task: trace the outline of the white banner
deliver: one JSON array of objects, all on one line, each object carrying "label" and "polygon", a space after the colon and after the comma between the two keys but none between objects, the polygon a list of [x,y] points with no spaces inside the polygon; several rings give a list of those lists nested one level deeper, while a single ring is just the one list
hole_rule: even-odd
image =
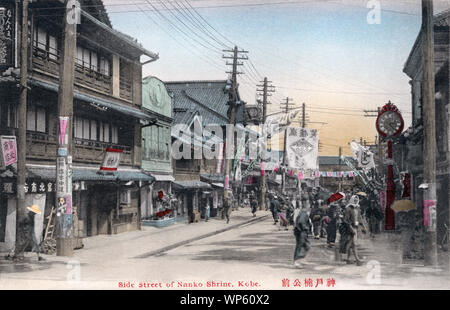
[{"label": "white banner", "polygon": [[294,127],[287,127],[286,132],[286,163],[288,167],[298,169],[302,171],[311,170],[318,170],[319,168],[318,164],[319,146],[319,138],[318,131],[314,129],[310,129]]},{"label": "white banner", "polygon": [[358,163],[358,167],[364,170],[365,171],[375,168],[374,154],[369,149],[354,141],[352,141],[350,145],[351,145],[352,152],[354,153],[354,156]]}]

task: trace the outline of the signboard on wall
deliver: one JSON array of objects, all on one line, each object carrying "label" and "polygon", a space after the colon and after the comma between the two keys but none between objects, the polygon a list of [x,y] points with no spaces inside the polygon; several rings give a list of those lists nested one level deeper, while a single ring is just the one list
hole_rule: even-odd
[{"label": "signboard on wall", "polygon": [[117,171],[117,169],[120,163],[122,152],[124,151],[116,149],[108,148],[106,151],[102,166],[101,165],[100,170],[105,171]]},{"label": "signboard on wall", "polygon": [[15,66],[15,14],[14,3],[2,3],[0,6],[0,71]]},{"label": "signboard on wall", "polygon": [[0,147],[1,157],[0,162],[1,160],[0,167],[3,167],[1,168],[7,167],[13,164],[17,163],[17,148],[16,137],[14,136],[0,136],[0,141],[1,145]]}]

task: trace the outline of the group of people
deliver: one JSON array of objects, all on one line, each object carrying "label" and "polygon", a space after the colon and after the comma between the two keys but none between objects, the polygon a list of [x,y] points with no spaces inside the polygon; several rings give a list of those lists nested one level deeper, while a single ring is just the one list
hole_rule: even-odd
[{"label": "group of people", "polygon": [[[340,238],[339,241],[339,253],[343,254],[347,254],[346,263],[351,264],[355,263],[360,266],[362,263],[357,253],[356,242],[358,231],[365,233],[369,232],[372,239],[379,231],[380,223],[383,218],[383,214],[376,200],[376,197],[370,194],[352,192],[347,192],[343,198],[332,202],[315,198],[313,194],[308,196],[313,198],[307,204],[298,196],[283,197],[282,195],[273,193],[268,193],[268,205],[272,214],[274,225],[280,224],[280,228],[287,230],[291,224],[294,228],[294,233],[296,240],[296,246],[294,254],[294,264],[299,265],[301,259],[305,257],[310,248],[309,235],[316,239],[326,238],[328,247],[332,248],[335,247],[336,239],[339,231]],[[251,200],[252,212],[255,213],[257,208],[257,199],[253,196]]]}]

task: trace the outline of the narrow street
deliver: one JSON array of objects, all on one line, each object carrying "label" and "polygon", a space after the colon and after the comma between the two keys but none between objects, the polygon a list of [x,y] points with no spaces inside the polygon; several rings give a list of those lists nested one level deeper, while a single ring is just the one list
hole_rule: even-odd
[{"label": "narrow street", "polygon": [[[291,264],[295,242],[291,226],[287,232],[274,225],[269,213],[261,211],[254,220],[246,209],[234,213],[229,225],[219,219],[189,225],[182,223],[164,229],[146,228],[142,231],[113,236],[107,236],[85,239],[85,249],[77,250],[73,258],[46,256],[44,262],[37,262],[36,257],[28,253],[25,262],[16,264],[0,259],[0,289],[121,289],[132,284],[134,289],[259,289],[303,290],[308,289],[449,289],[448,274],[415,264],[402,264],[396,259],[397,249],[389,243],[389,235],[379,235],[375,241],[359,239],[359,252],[365,262],[361,267],[334,261],[334,250],[327,248],[325,240],[310,239],[312,245],[302,269]],[[214,233],[226,229],[223,233]]]}]

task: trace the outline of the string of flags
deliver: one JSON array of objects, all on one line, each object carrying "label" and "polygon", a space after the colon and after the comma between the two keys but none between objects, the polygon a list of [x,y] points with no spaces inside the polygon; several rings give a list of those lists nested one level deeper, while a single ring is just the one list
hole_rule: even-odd
[{"label": "string of flags", "polygon": [[[295,169],[288,169],[287,171],[287,175],[291,177],[293,177],[297,176],[299,180],[308,179],[317,179],[322,177],[327,178],[351,178],[359,176],[359,173],[354,171],[312,171],[314,170],[303,171]],[[273,167],[272,172],[276,173],[280,170],[280,166],[277,166]]]}]

